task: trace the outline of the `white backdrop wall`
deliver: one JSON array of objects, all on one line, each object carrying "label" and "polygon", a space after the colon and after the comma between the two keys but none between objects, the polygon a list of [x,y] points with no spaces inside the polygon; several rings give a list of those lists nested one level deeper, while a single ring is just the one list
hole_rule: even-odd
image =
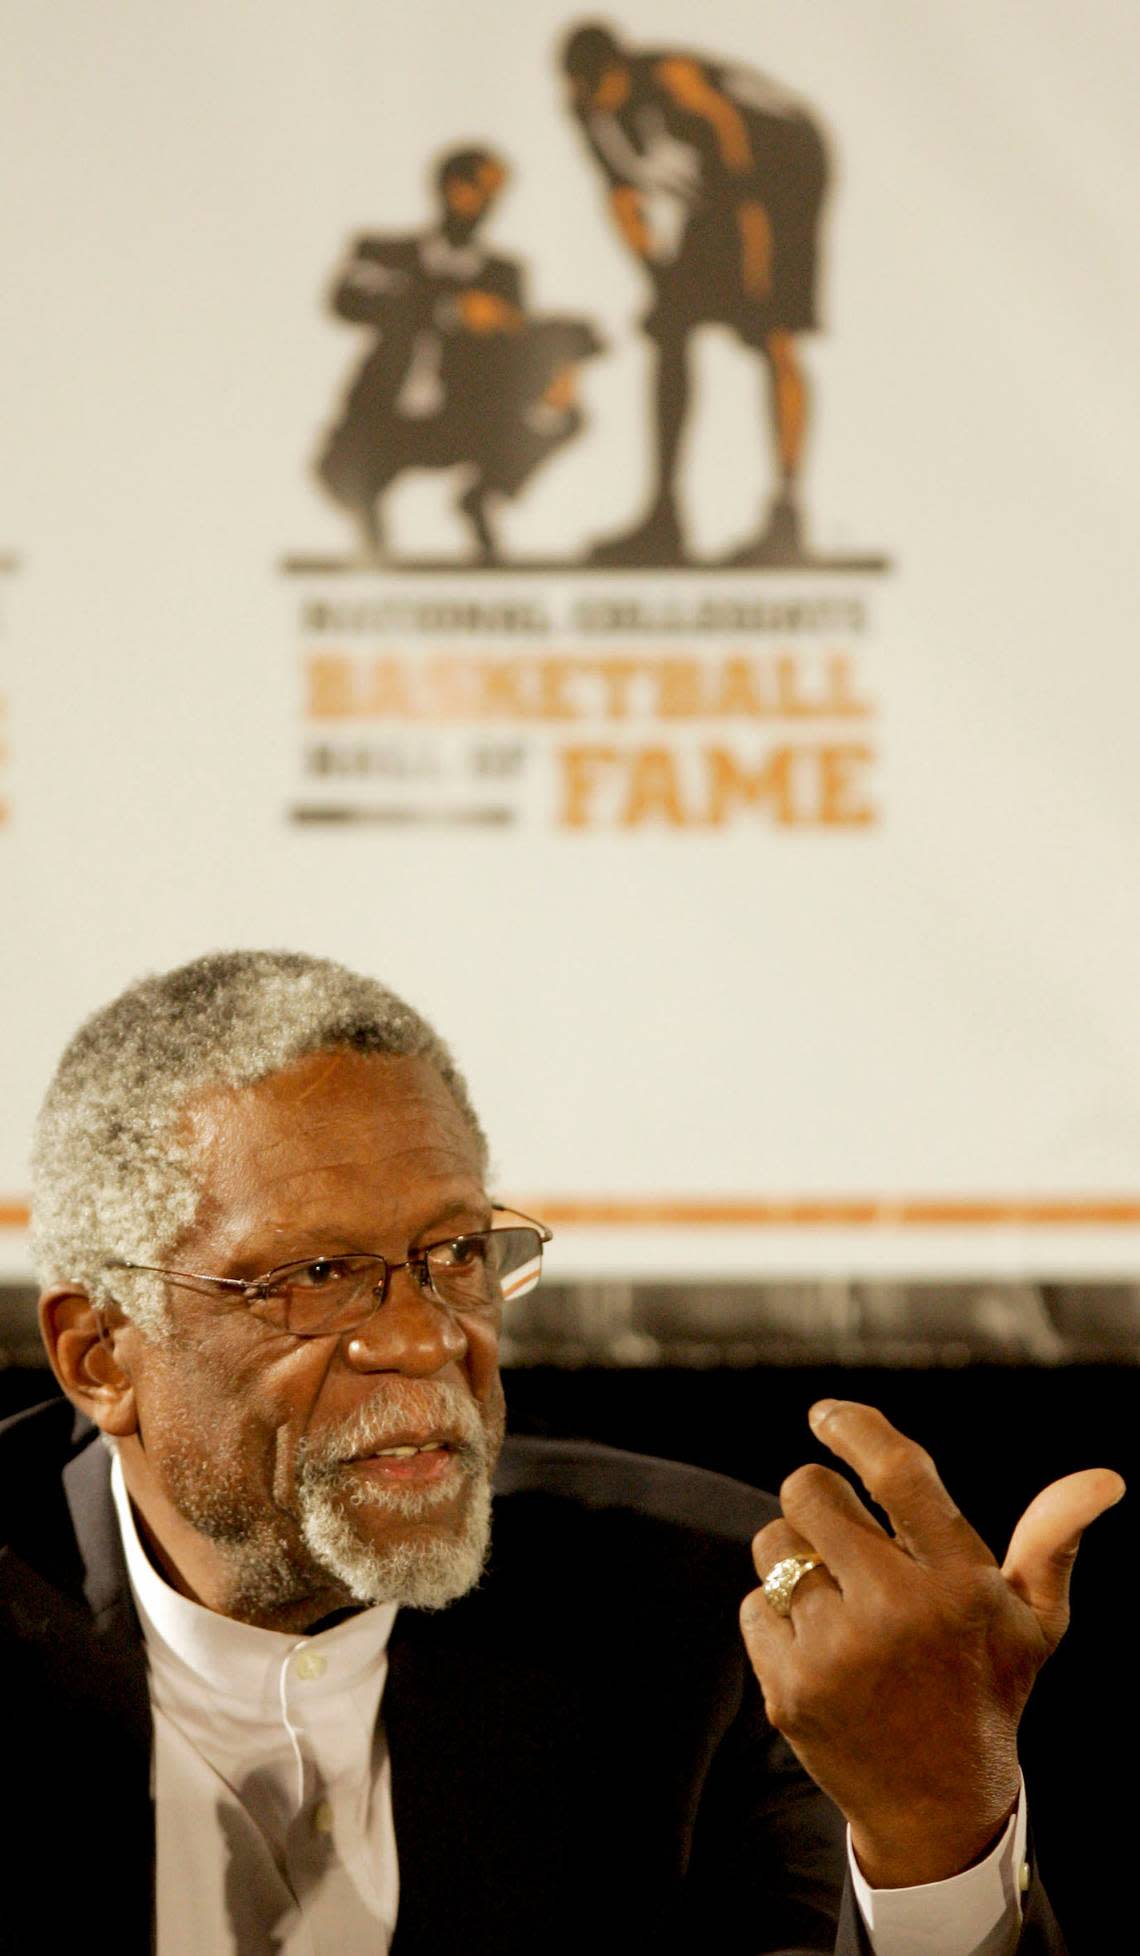
[{"label": "white backdrop wall", "polygon": [[[695,332],[674,561],[654,567],[590,562],[591,546],[638,517],[652,477],[648,276],[610,220],[597,161],[571,119],[556,57],[580,12],[549,0],[430,3],[4,0],[0,96],[0,694],[3,698],[0,1270],[23,1274],[27,1132],[57,1053],[76,1022],[133,977],[222,945],[294,945],[374,971],[436,1018],[467,1069],[493,1139],[499,1188],[552,1213],[562,1274],[895,1270],[1131,1273],[1140,1252],[1138,589],[1136,10],[1122,0],[994,6],[985,0],[775,6],[623,0],[612,21],[631,49],[685,57],[732,102],[723,63],[759,69],[792,91],[825,133],[833,172],[820,235],[819,332],[795,336],[810,396],[799,561],[731,566],[774,488],[762,360],[722,323]],[[328,299],[355,237],[422,238],[432,226],[434,163],[465,144],[493,147],[511,172],[480,246],[524,271],[526,315],[589,320],[605,348],[579,366],[580,428],[500,512],[501,567],[474,564],[452,471],[405,469],[385,499],[391,557],[370,565],[312,465],[375,336],[335,316]]]}]

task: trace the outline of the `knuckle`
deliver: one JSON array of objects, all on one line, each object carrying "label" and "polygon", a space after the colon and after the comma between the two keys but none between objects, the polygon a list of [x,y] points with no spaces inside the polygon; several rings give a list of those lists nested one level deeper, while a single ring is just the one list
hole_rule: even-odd
[{"label": "knuckle", "polygon": [[802,1693],[795,1680],[786,1674],[765,1681],[762,1688],[766,1712],[769,1722],[775,1730],[785,1737],[791,1737],[800,1729],[802,1718]]},{"label": "knuckle", "polygon": [[769,1720],[777,1731],[794,1743],[800,1743],[818,1736],[834,1723],[837,1709],[833,1681],[818,1676],[812,1666],[793,1661],[782,1666],[762,1687]]},{"label": "knuckle", "polygon": [[877,1495],[887,1495],[893,1499],[917,1498],[933,1486],[939,1485],[933,1460],[925,1450],[914,1443],[900,1439],[891,1443],[880,1457],[875,1489]]},{"label": "knuckle", "polygon": [[883,1473],[890,1478],[914,1477],[932,1469],[933,1463],[930,1455],[917,1443],[906,1439],[900,1435],[894,1435],[882,1450],[881,1459]]},{"label": "knuckle", "polygon": [[779,1619],[775,1616],[761,1586],[746,1593],[739,1609],[739,1624],[754,1663],[758,1663],[760,1653],[770,1653],[774,1647],[774,1633],[779,1629]]},{"label": "knuckle", "polygon": [[955,1588],[948,1605],[957,1620],[970,1627],[985,1630],[1006,1616],[1009,1602],[1008,1590],[1000,1571],[996,1567],[971,1570]]},{"label": "knuckle", "polygon": [[836,1476],[829,1469],[818,1463],[807,1463],[797,1468],[783,1480],[780,1489],[781,1506],[801,1507],[814,1504],[829,1494]]},{"label": "knuckle", "polygon": [[741,1603],[739,1611],[740,1626],[746,1640],[750,1640],[751,1634],[761,1626],[762,1620],[760,1612],[765,1605],[765,1600],[761,1591],[757,1589],[749,1592]]},{"label": "knuckle", "polygon": [[784,1715],[784,1700],[779,1688],[767,1683],[762,1687],[765,1710],[768,1721],[774,1730],[784,1736],[789,1735],[789,1725]]},{"label": "knuckle", "polygon": [[758,1573],[763,1576],[777,1559],[786,1552],[787,1525],[781,1518],[765,1525],[752,1539],[752,1558]]}]

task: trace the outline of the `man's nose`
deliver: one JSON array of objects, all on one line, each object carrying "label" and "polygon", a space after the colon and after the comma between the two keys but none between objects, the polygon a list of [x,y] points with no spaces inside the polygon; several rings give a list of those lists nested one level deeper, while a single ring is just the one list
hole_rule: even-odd
[{"label": "man's nose", "polygon": [[422,1286],[415,1272],[406,1266],[392,1270],[384,1302],[345,1343],[348,1362],[361,1371],[394,1371],[410,1377],[430,1377],[464,1358],[467,1350],[467,1336],[452,1314]]}]

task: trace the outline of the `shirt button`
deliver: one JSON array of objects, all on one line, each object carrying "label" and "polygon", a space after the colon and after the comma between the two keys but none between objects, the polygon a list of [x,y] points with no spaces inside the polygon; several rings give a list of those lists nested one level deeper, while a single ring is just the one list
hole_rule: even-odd
[{"label": "shirt button", "polygon": [[294,1667],[296,1676],[303,1680],[313,1680],[323,1676],[327,1668],[327,1660],[321,1653],[311,1650],[303,1650],[296,1660]]},{"label": "shirt button", "polygon": [[1019,1874],[1019,1889],[1022,1894],[1027,1893],[1030,1885],[1030,1866],[1028,1862],[1023,1860],[1020,1867]]},{"label": "shirt button", "polygon": [[329,1801],[321,1799],[314,1808],[312,1819],[313,1832],[326,1835],[333,1831],[334,1819],[333,1810]]}]

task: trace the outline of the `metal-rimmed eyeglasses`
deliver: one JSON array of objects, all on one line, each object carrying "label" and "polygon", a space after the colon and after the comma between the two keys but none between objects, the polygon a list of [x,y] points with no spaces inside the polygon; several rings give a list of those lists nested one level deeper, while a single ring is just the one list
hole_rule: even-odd
[{"label": "metal-rimmed eyeglasses", "polygon": [[503,1304],[517,1300],[535,1287],[541,1275],[543,1246],[553,1235],[543,1223],[493,1204],[495,1211],[511,1218],[503,1224],[433,1242],[401,1261],[392,1261],[379,1254],[350,1252],[298,1259],[251,1279],[217,1277],[109,1260],[105,1269],[154,1275],[175,1286],[215,1294],[235,1294],[254,1316],[273,1328],[301,1338],[344,1333],[360,1328],[384,1303],[394,1271],[410,1270],[424,1292],[447,1308],[471,1316],[493,1316]]}]

